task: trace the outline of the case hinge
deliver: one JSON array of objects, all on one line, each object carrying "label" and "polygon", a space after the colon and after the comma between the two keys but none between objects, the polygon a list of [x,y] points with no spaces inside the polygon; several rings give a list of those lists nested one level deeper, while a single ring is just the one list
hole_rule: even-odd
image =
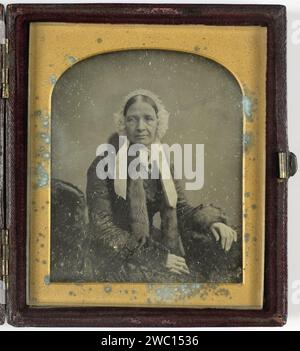
[{"label": "case hinge", "polygon": [[9,75],[8,58],[9,48],[8,39],[4,39],[4,41],[1,45],[1,92],[2,98],[6,98],[5,99],[9,98]]},{"label": "case hinge", "polygon": [[297,159],[295,154],[291,152],[279,152],[278,155],[279,169],[279,173],[278,178],[281,180],[286,180],[297,172]]},{"label": "case hinge", "polygon": [[1,245],[0,249],[1,265],[1,272],[0,270],[1,276],[2,285],[2,290],[7,290],[8,288],[8,281],[9,267],[8,269],[9,263],[9,234],[7,229],[2,229],[1,232]]}]

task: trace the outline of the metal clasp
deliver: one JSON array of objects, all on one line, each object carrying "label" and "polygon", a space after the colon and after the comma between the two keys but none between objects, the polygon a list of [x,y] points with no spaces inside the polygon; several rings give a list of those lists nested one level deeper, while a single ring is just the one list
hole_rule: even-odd
[{"label": "metal clasp", "polygon": [[287,151],[289,152],[279,152],[278,155],[279,169],[279,173],[278,177],[282,180],[286,180],[290,177],[294,175],[297,171],[298,166],[297,165],[297,158],[295,154],[291,152]]}]

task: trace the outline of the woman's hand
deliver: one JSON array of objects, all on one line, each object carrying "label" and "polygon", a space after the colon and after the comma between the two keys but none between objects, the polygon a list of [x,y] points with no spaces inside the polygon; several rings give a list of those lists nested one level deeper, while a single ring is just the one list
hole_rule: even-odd
[{"label": "woman's hand", "polygon": [[210,230],[214,236],[216,240],[217,241],[221,240],[221,244],[222,248],[226,251],[229,251],[232,245],[232,243],[237,241],[237,232],[225,224],[220,222],[215,222],[217,223],[213,223],[210,227]]},{"label": "woman's hand", "polygon": [[181,274],[185,273],[186,274],[190,274],[190,272],[187,266],[184,258],[179,256],[174,255],[169,253],[167,257],[166,267],[169,271],[177,274]]}]

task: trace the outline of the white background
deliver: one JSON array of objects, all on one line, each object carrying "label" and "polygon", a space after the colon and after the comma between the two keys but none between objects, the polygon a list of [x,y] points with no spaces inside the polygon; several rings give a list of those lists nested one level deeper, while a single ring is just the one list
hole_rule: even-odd
[{"label": "white background", "polygon": [[[267,0],[263,1],[224,0],[198,1],[178,1],[174,0],[170,1],[145,1],[131,1],[135,3],[200,3],[229,4],[279,4],[287,6],[288,26],[287,46],[288,78],[288,114],[289,140],[290,150],[294,152],[300,160],[300,137],[299,133],[300,129],[300,28],[300,1],[291,0],[271,1]],[[288,232],[289,281],[289,310],[288,323],[282,328],[229,328],[235,330],[300,330],[300,233],[298,225],[298,213],[300,194],[300,171],[297,175],[289,180],[289,198],[288,203],[289,207],[288,212],[289,219]],[[14,1],[2,2],[5,6],[8,3],[79,3],[85,1],[61,1],[57,0],[53,1],[32,1]],[[6,324],[0,328],[0,331],[7,330],[14,330],[15,328]],[[99,3],[104,1],[97,1],[89,0],[88,3]],[[110,2],[125,3],[130,1],[105,1]],[[206,329],[207,330],[223,330],[222,328]],[[26,330],[36,328],[19,328]],[[94,332],[101,328],[93,328]],[[39,328],[39,330],[44,329],[50,330],[48,328]],[[111,330],[114,328],[104,329],[105,330]],[[196,328],[195,331],[202,329]],[[75,327],[71,330],[77,330]],[[172,329],[168,329],[170,333]]]}]

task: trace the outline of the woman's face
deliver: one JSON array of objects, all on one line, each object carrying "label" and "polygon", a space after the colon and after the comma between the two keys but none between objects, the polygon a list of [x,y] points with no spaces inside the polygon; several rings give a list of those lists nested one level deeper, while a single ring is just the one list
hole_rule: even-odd
[{"label": "woman's face", "polygon": [[143,144],[147,146],[155,141],[158,125],[158,119],[155,111],[152,106],[148,103],[142,100],[138,100],[131,105],[128,109],[125,118],[125,124],[127,136],[131,143],[138,143]]}]

